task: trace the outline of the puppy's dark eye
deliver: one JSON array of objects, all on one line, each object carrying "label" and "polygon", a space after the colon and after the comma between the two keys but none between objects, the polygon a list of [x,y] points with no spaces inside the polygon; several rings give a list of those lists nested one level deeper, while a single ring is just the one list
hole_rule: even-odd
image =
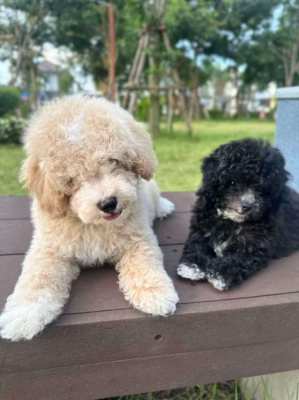
[{"label": "puppy's dark eye", "polygon": [[120,161],[119,160],[114,158],[110,158],[109,161],[109,162],[115,166],[119,166],[120,165]]}]

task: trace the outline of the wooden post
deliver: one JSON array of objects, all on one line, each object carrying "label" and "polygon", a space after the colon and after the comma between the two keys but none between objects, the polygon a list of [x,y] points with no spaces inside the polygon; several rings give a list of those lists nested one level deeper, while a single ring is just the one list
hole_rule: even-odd
[{"label": "wooden post", "polygon": [[174,106],[173,91],[172,89],[169,89],[167,93],[167,105],[168,103],[167,110],[167,130],[169,133],[173,132],[173,111],[174,113],[173,106]]},{"label": "wooden post", "polygon": [[[182,91],[181,87],[182,87],[180,79],[178,72],[175,67],[174,69],[173,67],[172,76],[173,74],[173,79],[176,85],[178,86],[179,90],[179,95],[181,110],[183,116],[185,120],[189,136],[192,136],[192,125],[188,111],[184,93],[182,93]],[[172,51],[170,41],[165,31],[163,33],[163,39],[166,50],[170,52]]]},{"label": "wooden post", "polygon": [[112,3],[107,3],[108,19],[108,45],[109,63],[109,67],[108,90],[109,100],[115,101],[116,95],[115,73],[116,57],[116,49],[115,26],[115,21],[114,8]]},{"label": "wooden post", "polygon": [[[134,76],[132,82],[133,83],[138,85],[139,83],[140,77],[142,73],[144,66],[146,54],[146,48],[148,44],[149,40],[149,37],[147,33],[146,33],[142,39],[140,43],[141,48],[140,51],[138,61],[136,65],[136,71]],[[136,103],[137,99],[137,95],[136,91],[132,92],[130,98],[128,108],[129,112],[133,113],[135,110]]]},{"label": "wooden post", "polygon": [[160,36],[158,31],[152,33],[150,40],[150,51],[149,62],[150,70],[149,77],[150,97],[149,123],[149,130],[153,136],[157,136],[160,131],[160,95],[159,86],[160,82],[159,65],[159,57],[158,53],[159,43]]}]

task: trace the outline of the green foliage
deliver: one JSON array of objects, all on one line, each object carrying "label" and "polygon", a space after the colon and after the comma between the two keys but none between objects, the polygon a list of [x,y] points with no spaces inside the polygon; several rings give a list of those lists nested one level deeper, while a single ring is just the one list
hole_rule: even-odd
[{"label": "green foliage", "polygon": [[62,94],[66,94],[70,92],[69,91],[74,81],[74,79],[73,77],[68,70],[63,70],[59,75],[59,89]]},{"label": "green foliage", "polygon": [[149,117],[150,105],[150,98],[148,97],[143,97],[138,101],[136,115],[137,120],[143,121],[147,121]]},{"label": "green foliage", "polygon": [[18,89],[14,87],[0,87],[0,117],[4,116],[6,114],[11,114],[15,112],[20,103],[20,93]]},{"label": "green foliage", "polygon": [[248,45],[249,44],[244,45],[241,51],[242,53],[242,57],[246,63],[246,67],[243,76],[243,81],[246,86],[252,83],[257,83],[260,88],[264,89],[270,81],[275,81],[280,86],[284,85],[284,72],[282,63],[276,61],[277,59],[272,50],[272,45],[268,49],[269,43],[272,43],[272,33],[270,34],[265,32],[254,44]]},{"label": "green foliage", "polygon": [[[54,43],[59,46],[65,46],[72,50],[78,57],[83,68],[86,72],[91,74],[98,85],[107,79],[108,71],[107,38],[107,8],[104,2],[80,0],[47,0],[46,2],[55,27],[53,38]],[[121,1],[123,0],[116,0],[112,1],[115,7],[116,20],[117,52],[117,75],[120,81],[125,81],[129,70],[126,66],[130,65],[137,47],[139,36],[144,20],[144,12],[142,2],[135,0]]]},{"label": "green foliage", "polygon": [[[244,74],[244,80],[245,84],[256,82],[263,86],[271,80],[276,82],[281,86],[287,86],[294,85],[299,83],[299,54],[298,50],[299,44],[299,0],[281,0],[276,10],[277,16],[273,27],[273,20],[268,20],[264,21],[262,28],[252,33],[251,40],[243,43],[239,50],[239,59],[247,65]],[[278,2],[273,1],[274,4]]]},{"label": "green foliage", "polygon": [[223,111],[218,109],[211,109],[209,112],[209,117],[214,120],[220,120],[225,118],[225,115]]},{"label": "green foliage", "polygon": [[189,41],[181,44],[183,50],[188,50],[190,47],[195,52],[195,56],[203,52],[208,45],[208,41],[216,34],[220,26],[220,22],[218,18],[217,7],[217,1],[203,0],[194,1],[176,0],[172,0],[171,5],[167,9],[165,17],[166,26],[171,40],[174,46],[178,45],[182,40]]},{"label": "green foliage", "polygon": [[105,43],[102,7],[95,2],[80,0],[47,0],[49,10],[55,22],[55,31],[53,36],[54,43],[59,46],[65,46],[76,53],[80,58],[80,62],[85,70],[93,75],[96,81],[106,76],[105,64],[103,58],[105,54]]},{"label": "green foliage", "polygon": [[[27,43],[29,47],[33,45],[39,46],[51,40],[53,32],[53,26],[47,18],[45,18],[49,10],[47,0],[2,0],[3,5],[7,11],[7,19],[5,22],[1,21],[1,28],[6,33],[12,35],[12,43],[14,46],[25,45],[24,43],[17,43],[18,39],[25,38],[28,39],[25,35],[29,35],[30,39]],[[14,32],[15,29],[19,32]]]},{"label": "green foliage", "polygon": [[38,73],[36,61],[42,55],[42,48],[44,44],[52,41],[53,33],[55,29],[50,18],[48,18],[49,9],[46,0],[2,0],[0,8],[1,13],[0,24],[1,59],[9,60],[11,67],[10,71],[11,75],[11,84],[14,85],[20,80],[21,87],[29,92],[29,103],[33,109],[37,102],[37,93],[39,84],[38,79]]},{"label": "green foliage", "polygon": [[21,101],[19,109],[20,109],[20,113],[22,117],[26,119],[30,116],[31,112],[31,109],[30,102],[26,101]]},{"label": "green foliage", "polygon": [[[299,35],[297,19],[298,0],[199,0],[195,1],[183,0],[167,0],[164,19],[157,18],[154,1],[126,0],[110,0],[115,9],[117,58],[116,71],[119,88],[127,81],[139,38],[143,30],[150,29],[159,35],[158,30],[165,28],[170,40],[172,51],[166,51],[161,39],[155,50],[159,59],[159,79],[169,79],[169,68],[175,65],[186,88],[192,88],[204,83],[209,77],[208,70],[202,61],[215,56],[221,56],[237,65],[246,67],[244,76],[245,84],[254,82],[263,83],[272,79],[285,80],[285,73],[283,63],[279,56],[282,49],[291,49]],[[2,56],[12,62],[14,80],[20,77],[24,85],[33,95],[38,86],[38,73],[34,62],[40,55],[43,44],[49,42],[57,46],[65,46],[73,52],[72,62],[80,63],[84,71],[92,75],[98,87],[105,90],[108,73],[107,33],[108,29],[107,14],[107,3],[99,1],[73,0],[31,0],[3,0],[4,17],[0,22],[0,32],[5,41],[2,47]],[[273,14],[279,4],[284,10],[279,20],[279,29],[272,30]],[[63,93],[70,83],[64,75],[61,85]],[[145,81],[149,74],[149,66],[146,62],[144,78]],[[152,52],[152,46],[148,46],[147,52]],[[10,17],[5,19],[5,12]],[[288,66],[293,65],[289,59]]]},{"label": "green foliage", "polygon": [[9,143],[15,144],[19,144],[21,143],[21,139],[22,133],[26,125],[26,120],[13,116],[12,116],[4,118],[0,118],[0,144]]}]

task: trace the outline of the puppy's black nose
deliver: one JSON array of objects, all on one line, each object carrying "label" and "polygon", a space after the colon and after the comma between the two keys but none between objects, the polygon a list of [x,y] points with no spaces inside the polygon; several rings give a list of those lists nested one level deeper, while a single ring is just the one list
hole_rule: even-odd
[{"label": "puppy's black nose", "polygon": [[98,203],[97,206],[100,210],[106,213],[111,213],[116,210],[117,204],[117,198],[115,197],[110,197]]},{"label": "puppy's black nose", "polygon": [[253,203],[249,201],[245,201],[247,200],[241,202],[241,204],[242,212],[246,212],[250,211],[253,205]]}]

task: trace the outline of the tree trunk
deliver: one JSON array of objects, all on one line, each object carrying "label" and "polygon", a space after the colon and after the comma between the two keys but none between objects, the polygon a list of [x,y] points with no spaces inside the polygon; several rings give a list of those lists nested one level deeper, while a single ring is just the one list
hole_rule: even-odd
[{"label": "tree trunk", "polygon": [[183,114],[185,117],[186,124],[187,126],[188,134],[191,138],[193,136],[192,123],[192,113],[190,112],[191,102],[189,98],[188,100],[188,95],[186,91],[183,93],[182,94],[182,98],[183,102],[182,104],[183,110]]},{"label": "tree trunk", "polygon": [[173,92],[174,91],[170,89],[167,94],[168,98],[167,105],[168,103],[167,112],[167,130],[169,133],[173,132],[173,115],[174,109],[173,111],[174,105]]},{"label": "tree trunk", "polygon": [[32,64],[30,67],[30,107],[33,111],[37,109],[38,97],[38,83],[37,72],[37,68],[32,59]]},{"label": "tree trunk", "polygon": [[299,49],[299,38],[296,43],[293,43],[291,49],[288,51],[284,51],[283,54],[283,63],[285,79],[285,86],[293,86],[295,76],[299,71],[299,61],[298,57]]},{"label": "tree trunk", "polygon": [[115,17],[115,13],[113,4],[110,1],[107,5],[108,17],[108,49],[109,59],[108,82],[108,98],[112,101],[116,102],[116,81],[115,77],[116,59],[116,50]]},{"label": "tree trunk", "polygon": [[[192,136],[192,124],[190,120],[186,102],[185,101],[184,93],[182,93],[181,87],[182,87],[180,79],[178,72],[175,67],[174,69],[173,67],[172,73],[174,81],[177,86],[179,90],[180,107],[181,111],[186,123],[187,129],[189,136]],[[166,33],[164,31],[163,35],[163,39],[164,43],[166,49],[170,52],[172,51],[170,41]]]},{"label": "tree trunk", "polygon": [[196,87],[192,89],[191,104],[191,120],[198,120],[200,117],[200,101],[198,93],[198,87]]},{"label": "tree trunk", "polygon": [[153,136],[157,136],[160,131],[160,97],[159,86],[160,82],[159,63],[159,54],[158,56],[159,48],[159,34],[160,33],[156,32],[152,34],[150,46],[151,48],[151,53],[149,57],[149,62],[150,72],[149,76],[150,98],[149,123],[149,127],[150,131]]}]

